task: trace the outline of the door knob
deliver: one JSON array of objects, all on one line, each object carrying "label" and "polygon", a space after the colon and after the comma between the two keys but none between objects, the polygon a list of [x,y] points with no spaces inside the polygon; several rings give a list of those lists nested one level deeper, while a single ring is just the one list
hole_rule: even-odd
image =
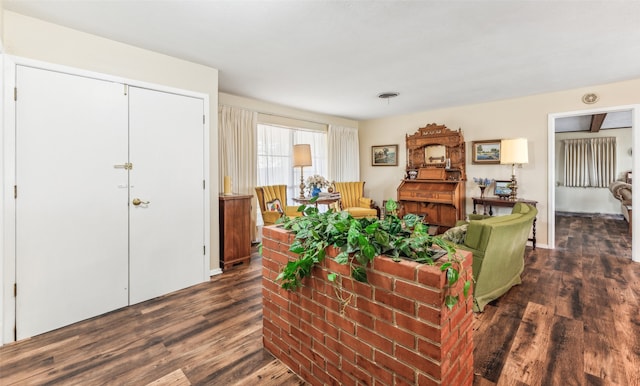
[{"label": "door knob", "polygon": [[134,198],[132,201],[133,205],[135,206],[139,206],[141,204],[148,204],[151,202],[149,201],[143,201],[138,198]]}]

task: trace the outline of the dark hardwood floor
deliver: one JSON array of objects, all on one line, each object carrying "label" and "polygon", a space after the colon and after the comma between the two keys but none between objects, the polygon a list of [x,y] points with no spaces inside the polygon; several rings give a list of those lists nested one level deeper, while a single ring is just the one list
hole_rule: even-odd
[{"label": "dark hardwood floor", "polygon": [[[490,304],[474,318],[475,362],[475,385],[640,385],[640,264],[630,262],[631,242],[624,220],[570,216],[557,216],[557,250],[528,249],[522,285],[512,288],[505,296]],[[262,348],[261,331],[261,260],[255,255],[249,266],[239,266],[200,285],[15,343],[0,347],[0,385],[72,384],[77,385],[298,385],[304,383]]]}]

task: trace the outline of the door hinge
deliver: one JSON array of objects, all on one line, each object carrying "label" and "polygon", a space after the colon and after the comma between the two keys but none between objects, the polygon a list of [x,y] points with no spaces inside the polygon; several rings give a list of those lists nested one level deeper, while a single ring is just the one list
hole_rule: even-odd
[{"label": "door hinge", "polygon": [[17,87],[14,87],[14,101],[17,101]]},{"label": "door hinge", "polygon": [[204,179],[203,182],[203,191],[206,187],[206,184],[205,186],[206,181]]},{"label": "door hinge", "polygon": [[206,247],[207,246],[203,245],[203,255],[206,255]]},{"label": "door hinge", "polygon": [[14,297],[17,297],[17,283],[14,283]]},{"label": "door hinge", "polygon": [[17,199],[17,185],[14,185],[14,199]]}]

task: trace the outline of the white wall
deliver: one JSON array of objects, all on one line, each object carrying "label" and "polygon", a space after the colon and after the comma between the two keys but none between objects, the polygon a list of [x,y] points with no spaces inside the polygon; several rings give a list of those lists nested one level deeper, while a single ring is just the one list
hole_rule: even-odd
[{"label": "white wall", "polygon": [[628,153],[632,143],[632,128],[610,129],[588,134],[578,132],[560,133],[555,135],[556,171],[555,175],[557,183],[555,201],[557,211],[586,213],[621,214],[620,200],[615,199],[608,188],[574,188],[562,186],[561,182],[563,174],[563,151],[562,140],[576,138],[611,137],[616,137],[616,161],[618,178],[622,177],[624,172],[632,169],[632,156]]},{"label": "white wall", "polygon": [[[539,214],[537,224],[538,243],[544,247],[548,241],[548,189],[552,188],[548,182],[548,114],[626,105],[640,103],[640,78],[628,81],[506,100],[428,111],[405,115],[359,122],[360,134],[361,178],[366,181],[366,194],[380,204],[383,200],[397,197],[396,189],[403,177],[406,160],[405,134],[410,134],[429,123],[445,124],[450,129],[462,129],[467,145],[466,153],[468,182],[466,187],[467,213],[472,212],[471,196],[478,195],[479,189],[472,183],[472,177],[488,177],[504,180],[510,179],[511,167],[506,165],[471,165],[470,141],[507,138],[526,137],[529,142],[529,164],[516,169],[519,184],[518,193],[520,197],[538,201]],[[370,155],[372,145],[399,144],[399,165],[395,167],[372,167]],[[588,92],[595,92],[601,99],[594,105],[586,105],[581,102],[581,96]],[[402,103],[401,96],[393,103]]]},{"label": "white wall", "polygon": [[211,198],[210,202],[211,214],[211,259],[210,264],[212,269],[219,269],[218,194],[218,169],[217,164],[218,132],[218,70],[165,55],[124,44],[12,12],[4,10],[3,24],[4,44],[6,54],[33,59],[136,80],[209,94],[210,137],[211,160],[210,164]]}]

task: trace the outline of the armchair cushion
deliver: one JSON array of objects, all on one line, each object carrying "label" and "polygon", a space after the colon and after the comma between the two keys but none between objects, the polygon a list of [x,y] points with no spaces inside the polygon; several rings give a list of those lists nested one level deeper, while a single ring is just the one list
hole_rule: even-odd
[{"label": "armchair cushion", "polygon": [[465,223],[458,226],[449,229],[442,235],[443,239],[448,240],[456,244],[462,244],[465,238],[468,226],[468,223]]},{"label": "armchair cushion", "polygon": [[276,199],[273,200],[266,203],[266,210],[272,212],[284,213],[280,200],[276,198]]}]

